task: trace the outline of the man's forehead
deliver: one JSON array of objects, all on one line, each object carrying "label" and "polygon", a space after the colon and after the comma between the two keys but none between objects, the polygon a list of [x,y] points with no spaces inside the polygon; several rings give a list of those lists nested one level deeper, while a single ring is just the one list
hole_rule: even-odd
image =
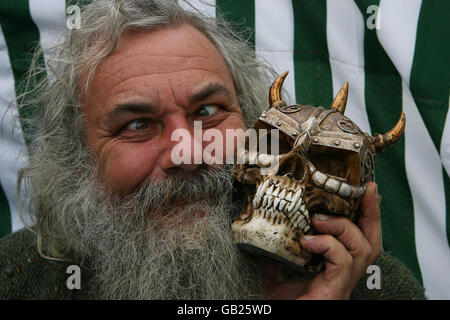
[{"label": "man's forehead", "polygon": [[158,106],[161,101],[187,106],[196,94],[205,96],[205,91],[219,87],[223,89],[214,91],[227,97],[227,101],[234,101],[235,91],[233,80],[227,65],[217,49],[206,36],[192,26],[186,24],[175,27],[143,32],[128,31],[123,34],[115,51],[100,63],[89,86],[89,92],[86,103],[88,107],[106,111],[120,104],[139,103],[143,102]]},{"label": "man's forehead", "polygon": [[97,68],[99,76],[114,77],[119,81],[126,81],[129,76],[138,77],[147,75],[160,76],[191,71],[196,70],[215,73],[220,75],[226,71],[217,60],[207,57],[199,55],[183,56],[178,56],[175,52],[165,55],[155,55],[151,52],[139,54],[134,53],[127,55],[109,57]]},{"label": "man's forehead", "polygon": [[146,57],[154,57],[155,59],[169,57],[174,60],[178,59],[195,58],[206,60],[216,59],[225,64],[222,57],[217,49],[209,39],[193,26],[186,24],[179,26],[147,31],[138,31],[128,30],[123,33],[119,40],[115,49],[106,59],[112,61],[119,62],[127,57],[133,56],[145,58]]},{"label": "man's forehead", "polygon": [[216,47],[202,33],[192,26],[186,24],[180,26],[150,31],[126,31],[121,37],[115,50],[98,66],[95,77],[102,83],[106,85],[104,81],[108,79],[111,85],[113,81],[117,84],[125,82],[132,77],[156,76],[169,76],[173,73],[179,79],[192,77],[192,71],[199,71],[206,73],[206,77],[230,78],[230,73],[226,64]]}]

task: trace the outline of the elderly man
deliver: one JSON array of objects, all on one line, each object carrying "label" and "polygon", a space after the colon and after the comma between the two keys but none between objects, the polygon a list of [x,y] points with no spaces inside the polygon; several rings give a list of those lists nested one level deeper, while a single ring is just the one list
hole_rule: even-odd
[{"label": "elderly man", "polygon": [[[356,225],[346,219],[321,215],[313,217],[312,222],[321,235],[302,239],[302,246],[310,252],[323,255],[326,261],[326,270],[314,276],[288,275],[278,266],[246,255],[234,246],[230,229],[231,221],[241,209],[238,201],[233,201],[233,182],[228,166],[198,164],[194,161],[175,162],[172,151],[179,142],[172,139],[172,132],[180,127],[193,134],[195,121],[201,121],[203,133],[213,129],[225,135],[225,129],[246,129],[267,105],[267,67],[258,62],[250,50],[221,23],[184,11],[175,2],[148,0],[99,0],[84,8],[81,30],[74,30],[59,49],[49,69],[55,72],[35,88],[37,98],[24,103],[23,107],[40,107],[42,111],[31,123],[36,129],[30,152],[30,165],[21,172],[20,180],[30,183],[33,190],[31,206],[36,225],[1,240],[0,249],[0,298],[41,298],[60,299],[101,298],[124,299],[242,299],[250,298],[307,299],[390,298],[423,298],[423,291],[404,267],[392,257],[381,253],[380,197],[373,182],[369,185],[362,199],[362,215]],[[367,267],[375,262],[381,269],[381,288],[370,290],[364,277]],[[195,157],[206,142],[193,140],[191,158]]]}]

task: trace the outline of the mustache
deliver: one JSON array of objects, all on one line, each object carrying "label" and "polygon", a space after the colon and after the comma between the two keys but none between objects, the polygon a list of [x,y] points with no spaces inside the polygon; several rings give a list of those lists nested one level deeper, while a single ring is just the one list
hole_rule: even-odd
[{"label": "mustache", "polygon": [[171,175],[164,179],[156,181],[152,180],[140,186],[131,196],[132,202],[147,210],[154,211],[162,210],[188,202],[205,202],[211,204],[216,203],[218,199],[222,198],[227,195],[231,197],[233,190],[233,186],[232,165],[227,165],[219,168],[210,166],[202,168],[196,172],[196,174],[189,177],[175,175]]}]

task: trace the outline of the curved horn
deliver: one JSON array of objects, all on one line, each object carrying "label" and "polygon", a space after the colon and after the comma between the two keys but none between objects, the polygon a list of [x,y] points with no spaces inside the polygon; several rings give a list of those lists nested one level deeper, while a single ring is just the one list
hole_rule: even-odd
[{"label": "curved horn", "polygon": [[286,104],[282,99],[281,94],[281,90],[284,80],[289,72],[290,71],[287,71],[282,74],[275,80],[271,86],[269,94],[269,100],[270,108],[274,107],[277,108],[283,106],[287,105]]},{"label": "curved horn", "polygon": [[377,152],[382,152],[388,147],[396,142],[400,138],[404,131],[406,123],[406,119],[404,111],[402,112],[400,117],[396,125],[388,132],[384,134],[380,134],[371,137],[372,142],[375,147]]},{"label": "curved horn", "polygon": [[333,101],[330,107],[331,110],[335,110],[343,114],[345,111],[348,95],[348,89],[349,87],[348,82],[345,82]]}]

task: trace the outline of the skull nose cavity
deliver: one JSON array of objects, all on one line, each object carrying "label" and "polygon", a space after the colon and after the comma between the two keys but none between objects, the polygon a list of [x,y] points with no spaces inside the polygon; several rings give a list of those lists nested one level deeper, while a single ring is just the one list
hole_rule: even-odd
[{"label": "skull nose cavity", "polygon": [[280,158],[280,162],[277,175],[282,176],[286,176],[300,181],[304,179],[305,171],[303,167],[300,163],[301,160],[298,154],[293,154],[286,159]]}]

